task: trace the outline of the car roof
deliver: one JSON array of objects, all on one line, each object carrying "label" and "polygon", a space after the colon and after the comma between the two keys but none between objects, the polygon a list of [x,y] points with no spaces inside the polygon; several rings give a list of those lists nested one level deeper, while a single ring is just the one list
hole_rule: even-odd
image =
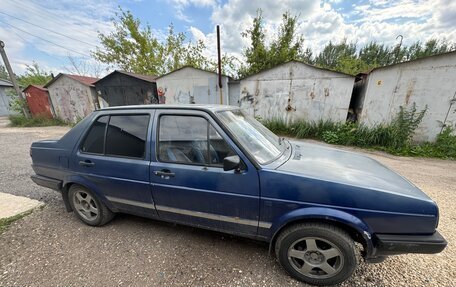
[{"label": "car roof", "polygon": [[122,106],[108,107],[97,110],[100,111],[119,110],[152,109],[175,109],[198,110],[202,110],[211,112],[215,112],[227,110],[240,109],[236,106],[220,105],[214,105],[192,104],[181,104],[177,105],[161,104],[151,104],[149,105],[130,105]]}]

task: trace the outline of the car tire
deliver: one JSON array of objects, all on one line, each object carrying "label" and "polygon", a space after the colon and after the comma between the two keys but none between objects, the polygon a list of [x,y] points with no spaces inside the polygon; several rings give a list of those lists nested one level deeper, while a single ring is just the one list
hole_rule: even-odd
[{"label": "car tire", "polygon": [[275,247],[276,256],[281,266],[293,277],[308,284],[319,285],[335,285],[345,280],[351,276],[357,267],[357,260],[354,243],[348,233],[343,230],[332,225],[319,223],[306,223],[302,224],[298,224],[284,230],[277,239]]},{"label": "car tire", "polygon": [[101,202],[93,192],[81,186],[77,185],[72,185],[69,190],[68,198],[71,206],[75,214],[80,220],[88,225],[93,226],[100,226],[104,225],[113,219],[115,214],[110,210]]}]

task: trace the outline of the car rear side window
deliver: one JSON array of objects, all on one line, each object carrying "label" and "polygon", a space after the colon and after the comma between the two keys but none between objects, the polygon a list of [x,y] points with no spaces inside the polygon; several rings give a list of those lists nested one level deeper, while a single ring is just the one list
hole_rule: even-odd
[{"label": "car rear side window", "polygon": [[104,153],[104,138],[106,126],[107,122],[108,122],[109,116],[103,116],[99,117],[91,127],[87,135],[81,148],[82,151],[87,153],[102,154]]},{"label": "car rear side window", "polygon": [[106,138],[106,155],[122,156],[136,158],[144,158],[145,154],[145,146],[149,121],[149,115],[112,115],[110,118]]}]

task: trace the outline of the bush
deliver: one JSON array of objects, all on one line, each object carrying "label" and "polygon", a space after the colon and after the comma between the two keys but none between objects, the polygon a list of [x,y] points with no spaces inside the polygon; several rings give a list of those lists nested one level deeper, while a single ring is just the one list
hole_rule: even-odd
[{"label": "bush", "polygon": [[445,158],[456,159],[456,136],[453,129],[454,128],[448,127],[443,130],[443,132],[438,135],[435,145],[436,149],[440,156],[439,157]]},{"label": "bush", "polygon": [[[270,120],[266,121],[267,125],[266,125],[270,130],[276,134],[281,135],[287,135],[291,133],[291,131],[290,129],[285,122],[279,119],[272,119],[274,120]],[[264,123],[266,122],[264,120],[258,119]]]},{"label": "bush", "polygon": [[50,119],[46,117],[42,116],[38,116],[32,117],[28,119],[23,115],[11,115],[10,114],[9,119],[11,123],[10,126],[15,127],[34,127],[55,126],[64,126],[68,125],[68,123],[60,119]]},{"label": "bush", "polygon": [[388,124],[381,124],[371,127],[366,126],[351,122],[343,123],[336,123],[328,121],[309,122],[301,120],[292,123],[288,125],[283,121],[276,119],[263,121],[263,124],[276,134],[299,138],[308,138],[321,140],[327,143],[332,144],[355,146],[366,148],[371,148],[388,152],[397,155],[445,158],[452,159],[456,159],[456,135],[454,135],[452,128],[448,127],[439,135],[434,143],[413,144],[412,140],[416,130],[426,113],[427,107],[421,111],[417,111],[415,103],[409,110],[402,107],[395,118]]}]

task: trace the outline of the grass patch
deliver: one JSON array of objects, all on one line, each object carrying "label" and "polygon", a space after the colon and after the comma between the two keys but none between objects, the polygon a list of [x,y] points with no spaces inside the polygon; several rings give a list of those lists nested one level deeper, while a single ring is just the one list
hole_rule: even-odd
[{"label": "grass patch", "polygon": [[35,127],[56,126],[67,126],[70,124],[60,119],[50,119],[46,117],[41,116],[37,116],[33,117],[27,119],[25,116],[21,115],[10,115],[9,118],[10,122],[10,126],[15,127]]},{"label": "grass patch", "polygon": [[11,217],[5,218],[1,218],[0,221],[0,235],[14,222],[32,213],[33,211],[34,210],[30,210]]},{"label": "grass patch", "polygon": [[348,122],[344,123],[336,123],[328,121],[310,122],[301,120],[288,124],[278,119],[263,121],[263,124],[275,133],[279,135],[300,138],[307,138],[319,140],[332,144],[360,147],[384,151],[396,155],[440,158],[456,160],[456,136],[451,126],[444,129],[442,133],[438,135],[436,141],[432,143],[429,142],[418,144],[412,141],[416,129],[421,122],[427,110],[417,111],[414,104],[409,110],[401,108],[399,113],[391,123],[368,127],[360,124]]}]

